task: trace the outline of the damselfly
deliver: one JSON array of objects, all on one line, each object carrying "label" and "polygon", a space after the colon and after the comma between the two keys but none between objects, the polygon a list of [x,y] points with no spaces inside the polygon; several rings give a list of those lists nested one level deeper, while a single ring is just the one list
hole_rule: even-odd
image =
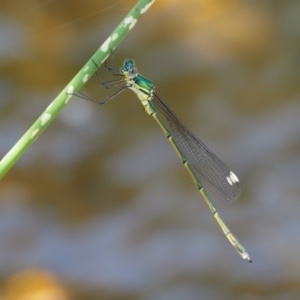
[{"label": "damselfly", "polygon": [[104,104],[119,94],[126,89],[130,89],[136,94],[148,115],[152,116],[161,128],[169,141],[172,145],[193,179],[199,191],[205,200],[217,222],[220,226],[223,232],[230,242],[241,256],[251,262],[250,257],[242,245],[229,229],[219,214],[211,199],[220,199],[228,201],[233,201],[237,199],[240,193],[239,181],[236,175],[194,134],[182,124],[178,118],[162,99],[157,95],[153,83],[138,73],[133,60],[126,58],[120,71],[114,68],[114,57],[112,53],[112,67],[108,67],[105,60],[105,67],[120,79],[104,82],[101,76],[97,73],[98,81],[108,89],[123,84],[121,88],[102,101],[100,102],[80,93],[79,97],[81,97],[100,104]]}]

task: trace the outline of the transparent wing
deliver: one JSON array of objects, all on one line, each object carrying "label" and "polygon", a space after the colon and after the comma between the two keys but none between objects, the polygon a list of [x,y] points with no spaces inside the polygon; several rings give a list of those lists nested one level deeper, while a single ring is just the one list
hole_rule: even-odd
[{"label": "transparent wing", "polygon": [[194,172],[200,180],[204,188],[210,197],[229,201],[233,201],[237,199],[240,193],[240,185],[236,176],[204,143],[180,122],[176,115],[171,110],[158,96],[155,92],[151,101],[155,109],[166,119],[170,131],[176,143],[180,148],[185,158],[189,163]]}]

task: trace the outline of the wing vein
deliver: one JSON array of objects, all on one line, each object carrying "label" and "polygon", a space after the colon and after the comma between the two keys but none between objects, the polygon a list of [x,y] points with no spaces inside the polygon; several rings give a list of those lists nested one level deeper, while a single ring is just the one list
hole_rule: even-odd
[{"label": "wing vein", "polygon": [[181,150],[185,158],[189,163],[194,172],[197,176],[206,191],[210,197],[229,201],[233,201],[237,199],[240,193],[240,189],[239,182],[235,180],[230,170],[199,138],[182,124],[174,113],[158,95],[154,93],[152,100],[153,105],[157,110],[166,120],[174,140]]}]

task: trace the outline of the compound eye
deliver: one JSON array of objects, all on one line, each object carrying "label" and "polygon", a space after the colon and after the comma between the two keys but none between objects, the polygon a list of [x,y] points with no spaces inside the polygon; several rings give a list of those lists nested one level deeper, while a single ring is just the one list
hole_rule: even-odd
[{"label": "compound eye", "polygon": [[128,73],[130,77],[134,77],[136,74],[136,70],[133,68],[129,68]]}]

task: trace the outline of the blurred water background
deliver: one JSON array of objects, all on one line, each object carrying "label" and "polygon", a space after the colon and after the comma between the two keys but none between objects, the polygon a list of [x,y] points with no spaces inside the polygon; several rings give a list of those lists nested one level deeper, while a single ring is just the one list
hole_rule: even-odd
[{"label": "blurred water background", "polygon": [[[136,299],[153,300],[236,299],[299,299],[300,291],[300,183],[300,87],[300,1],[250,0],[200,0],[196,1],[162,0],[156,2],[116,50],[116,66],[128,57],[135,59],[139,72],[154,82],[159,94],[173,109],[184,123],[196,133],[238,176],[241,182],[242,194],[234,204],[215,203],[225,221],[246,248],[253,260],[252,266],[241,259],[223,235],[178,157],[153,119],[146,115],[135,95],[129,90],[102,107],[80,99],[73,99],[60,115],[0,182],[0,300],[39,300],[96,299],[119,300]],[[131,0],[39,1],[1,0],[0,5],[0,153],[2,158],[102,43],[136,2]],[[101,101],[111,92],[98,85],[96,78],[92,78],[82,91]]]}]

